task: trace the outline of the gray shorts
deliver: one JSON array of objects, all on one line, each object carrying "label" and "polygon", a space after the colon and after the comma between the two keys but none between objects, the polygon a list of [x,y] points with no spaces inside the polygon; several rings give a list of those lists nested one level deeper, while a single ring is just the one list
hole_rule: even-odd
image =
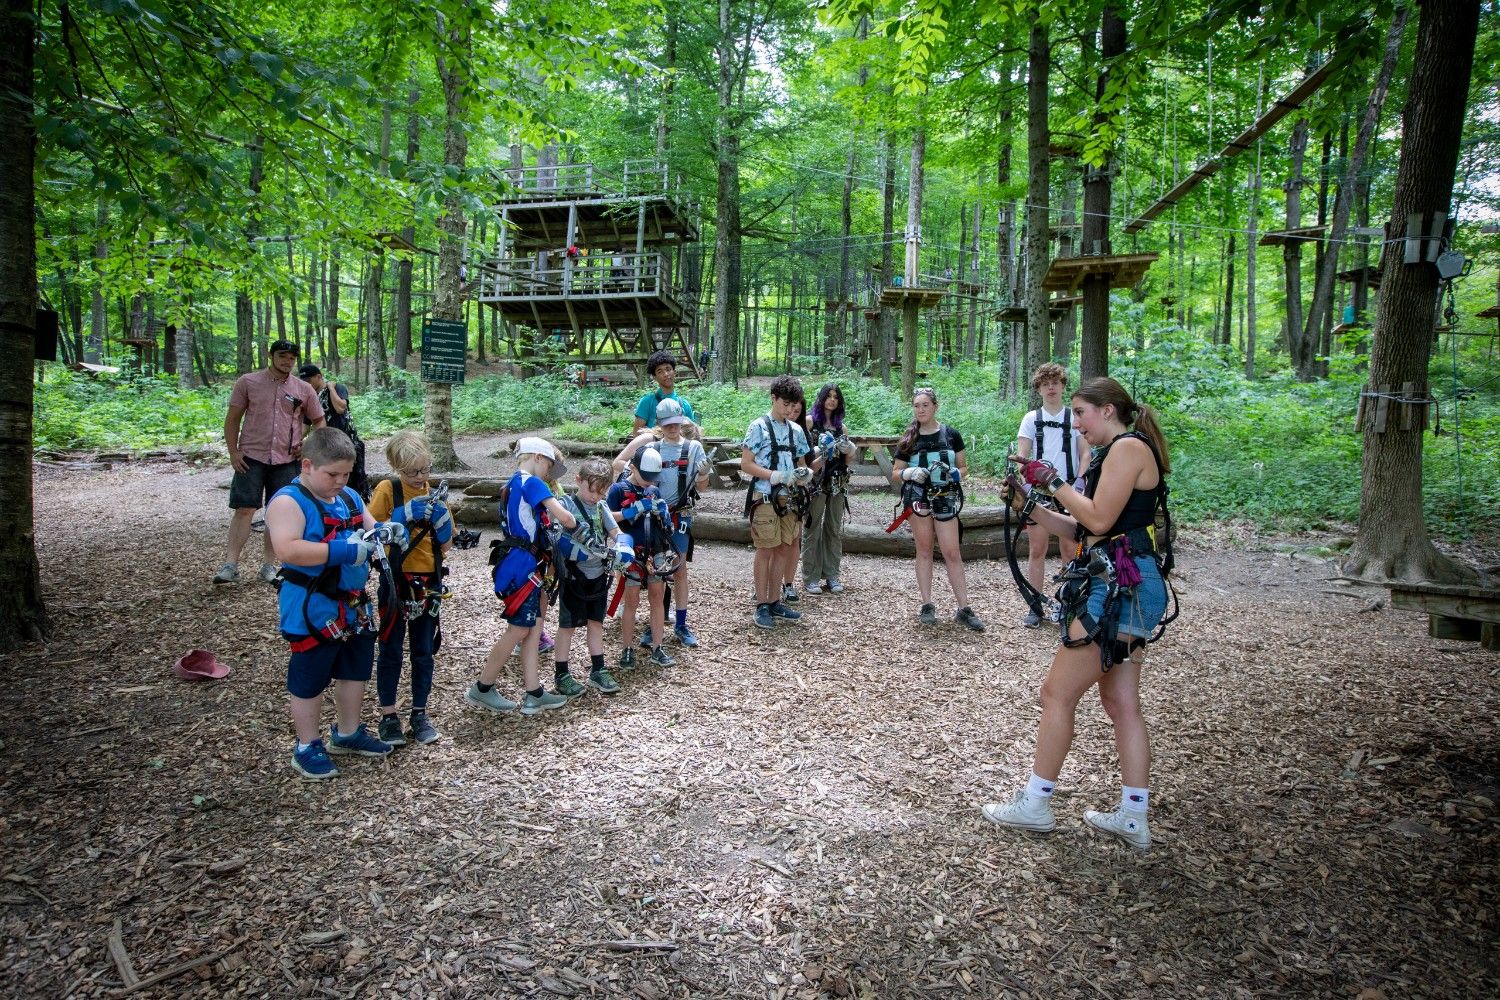
[{"label": "gray shorts", "polygon": [[283,487],[290,485],[300,470],[300,462],[294,461],[278,465],[267,464],[245,457],[247,468],[245,472],[234,472],[230,488],[228,502],[231,509],[257,509],[269,503],[270,498]]}]

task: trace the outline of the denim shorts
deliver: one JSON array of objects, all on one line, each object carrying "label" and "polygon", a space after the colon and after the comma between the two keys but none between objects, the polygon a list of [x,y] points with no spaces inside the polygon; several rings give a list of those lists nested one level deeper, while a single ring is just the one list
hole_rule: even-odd
[{"label": "denim shorts", "polygon": [[291,654],[287,670],[287,689],[294,697],[306,699],[316,698],[324,692],[332,680],[368,681],[372,673],[375,653],[375,633],[364,631],[345,639],[321,643],[309,650]]},{"label": "denim shorts", "polygon": [[[1132,593],[1121,593],[1118,598],[1119,606],[1119,634],[1147,638],[1151,635],[1167,610],[1169,593],[1152,555],[1133,557],[1141,576],[1141,583],[1134,588]],[[1088,613],[1097,620],[1103,610],[1108,588],[1102,586],[1090,586],[1088,598]]]},{"label": "denim shorts", "polygon": [[[534,587],[530,593],[521,605],[516,614],[504,617],[508,624],[524,628],[529,628],[536,625],[541,605],[541,599],[544,592],[541,587]],[[505,595],[498,595],[504,602]]]}]

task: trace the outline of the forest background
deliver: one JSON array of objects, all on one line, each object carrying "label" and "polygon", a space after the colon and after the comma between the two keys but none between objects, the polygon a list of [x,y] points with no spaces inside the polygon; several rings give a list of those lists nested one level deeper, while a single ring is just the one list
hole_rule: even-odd
[{"label": "forest background", "polygon": [[[991,4],[834,2],[509,2],[480,9],[440,0],[374,11],[361,4],[192,4],[163,0],[89,0],[10,6],[12,19],[31,16],[38,298],[61,315],[60,361],[36,367],[31,409],[37,450],[142,448],[219,440],[229,383],[262,364],[268,341],[286,336],[356,390],[355,418],[367,438],[419,424],[460,432],[555,426],[564,438],[610,440],[626,430],[637,389],[579,386],[566,359],[461,293],[494,245],[508,168],[591,163],[615,173],[638,161],[661,162],[703,213],[694,353],[710,361],[704,382],[686,388],[711,435],[739,435],[765,402],[739,380],[790,369],[811,389],[827,377],[846,385],[855,430],[898,432],[910,415],[902,388],[919,372],[941,392],[944,419],[966,431],[978,470],[997,474],[1026,407],[1025,372],[1052,357],[1079,371],[1082,338],[1070,318],[1052,327],[997,321],[995,311],[1023,303],[1049,257],[1078,254],[1087,177],[1108,176],[1113,252],[1161,254],[1140,284],[1110,293],[1108,371],[1164,414],[1176,461],[1173,500],[1181,518],[1244,518],[1273,531],[1353,521],[1360,515],[1362,439],[1355,425],[1379,298],[1331,275],[1378,265],[1396,184],[1419,32],[1419,10],[1391,4]],[[1500,367],[1497,319],[1477,315],[1500,304],[1500,17],[1480,17],[1468,93],[1443,95],[1466,110],[1451,205],[1458,224],[1449,243],[1473,263],[1433,315],[1427,384],[1434,403],[1421,455],[1422,519],[1440,538],[1493,540],[1500,532]],[[899,270],[912,203],[920,227],[919,274],[977,289],[921,316],[915,364],[893,374],[886,351],[861,348],[856,312],[826,307],[845,300],[866,307]],[[1336,68],[1306,102],[1139,233],[1122,228],[1329,59]],[[474,372],[449,401],[414,376],[422,317],[466,320]],[[1262,248],[1259,236],[1300,226],[1326,226],[1321,239]],[[67,362],[119,367],[119,373],[75,373]]]}]

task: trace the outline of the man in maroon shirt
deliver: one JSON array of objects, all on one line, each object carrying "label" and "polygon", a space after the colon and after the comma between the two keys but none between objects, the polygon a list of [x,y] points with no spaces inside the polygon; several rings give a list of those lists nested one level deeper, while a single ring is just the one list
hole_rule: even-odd
[{"label": "man in maroon shirt", "polygon": [[[291,373],[298,356],[297,344],[279,339],[270,345],[268,368],[241,376],[234,384],[223,429],[234,473],[228,497],[232,515],[225,563],[212,580],[217,584],[237,583],[239,554],[250,534],[253,513],[298,475],[305,413],[313,427],[325,426],[324,414],[316,393],[310,385]],[[267,583],[276,579],[277,571],[268,532],[264,539],[264,555],[258,576]]]}]

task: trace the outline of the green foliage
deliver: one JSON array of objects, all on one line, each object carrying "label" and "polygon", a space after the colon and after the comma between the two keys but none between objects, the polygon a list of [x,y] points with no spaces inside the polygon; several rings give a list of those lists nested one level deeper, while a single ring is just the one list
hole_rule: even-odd
[{"label": "green foliage", "polygon": [[141,376],[129,374],[91,377],[74,373],[59,365],[48,365],[45,380],[34,387],[35,447],[40,448],[136,449],[209,442],[221,437],[228,391],[182,390],[174,376]]}]

